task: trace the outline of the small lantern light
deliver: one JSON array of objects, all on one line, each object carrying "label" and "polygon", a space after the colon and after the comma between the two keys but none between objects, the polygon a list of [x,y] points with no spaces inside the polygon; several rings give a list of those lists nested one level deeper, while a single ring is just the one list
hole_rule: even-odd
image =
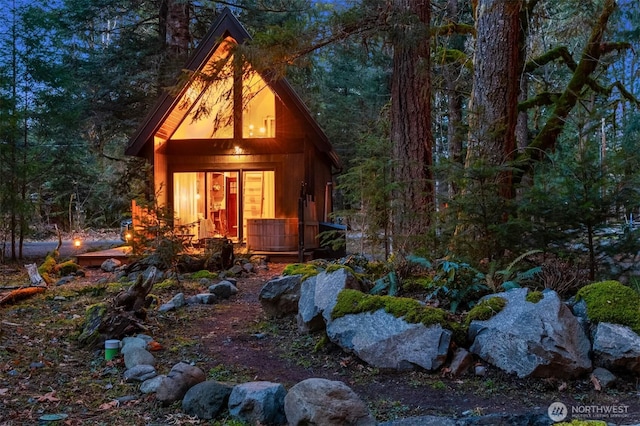
[{"label": "small lantern light", "polygon": [[132,237],[132,236],[131,232],[126,232],[125,235],[125,240],[128,244],[131,241]]},{"label": "small lantern light", "polygon": [[81,239],[78,237],[74,237],[73,242],[73,246],[77,249],[79,249],[81,247],[82,243]]}]

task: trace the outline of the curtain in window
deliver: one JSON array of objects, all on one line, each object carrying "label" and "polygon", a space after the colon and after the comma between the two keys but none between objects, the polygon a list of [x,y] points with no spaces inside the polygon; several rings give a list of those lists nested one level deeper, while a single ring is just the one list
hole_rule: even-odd
[{"label": "curtain in window", "polygon": [[173,178],[174,206],[176,218],[178,219],[178,224],[184,225],[198,221],[197,177],[197,173],[190,173],[174,173]]}]

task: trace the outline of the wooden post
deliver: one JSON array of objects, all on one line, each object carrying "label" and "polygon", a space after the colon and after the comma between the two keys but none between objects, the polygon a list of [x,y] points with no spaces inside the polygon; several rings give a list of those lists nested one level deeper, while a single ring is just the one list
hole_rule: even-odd
[{"label": "wooden post", "polygon": [[305,228],[304,215],[304,208],[306,193],[306,184],[302,181],[301,188],[298,203],[298,257],[299,264],[304,262],[304,232]]}]

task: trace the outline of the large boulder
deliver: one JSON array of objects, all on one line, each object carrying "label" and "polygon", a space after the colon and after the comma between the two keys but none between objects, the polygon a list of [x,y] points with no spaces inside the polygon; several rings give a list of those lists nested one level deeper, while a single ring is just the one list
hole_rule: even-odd
[{"label": "large boulder", "polygon": [[155,366],[156,362],[155,358],[150,352],[145,349],[141,347],[129,347],[127,344],[127,349],[124,353],[124,362],[127,369],[130,369],[138,365],[146,365]]},{"label": "large boulder", "polygon": [[105,260],[101,265],[101,270],[109,273],[113,272],[123,264],[120,260],[113,258],[112,258]]},{"label": "large boulder", "polygon": [[561,301],[556,292],[549,290],[543,291],[543,298],[537,301],[527,301],[528,288],[519,288],[492,296],[502,297],[507,301],[506,306],[492,318],[483,321],[473,320],[469,328],[469,339],[474,342],[469,350],[486,361],[509,373],[514,373],[519,377],[552,377],[575,378],[591,370],[592,364],[589,356],[590,342],[579,322],[566,305]]},{"label": "large boulder", "polygon": [[594,363],[598,366],[606,368],[615,371],[640,374],[640,336],[626,326],[602,322],[598,323],[593,333],[593,347]]},{"label": "large boulder", "polygon": [[280,317],[291,314],[296,314],[298,311],[298,304],[300,297],[301,281],[302,275],[288,275],[275,278],[267,282],[262,288],[259,294],[259,299],[266,314],[272,317]]},{"label": "large boulder", "polygon": [[321,426],[345,426],[349,425],[366,426],[373,426],[377,424],[374,418],[369,412],[366,405],[355,392],[342,382],[316,378],[310,378],[298,383],[291,388],[285,397],[284,404],[286,417],[289,425],[294,426],[310,425]]},{"label": "large boulder", "polygon": [[164,377],[157,390],[156,395],[157,400],[163,405],[168,405],[182,399],[190,388],[201,382],[205,381],[206,377],[205,373],[199,368],[183,362],[180,362],[172,367],[168,375]]},{"label": "large boulder", "polygon": [[309,278],[302,282],[297,317],[298,327],[301,332],[310,332],[320,330],[324,328],[325,324],[331,321],[331,313],[337,301],[338,294],[344,289],[348,289],[361,290],[361,285],[354,275],[344,268],[340,268],[331,272],[324,271],[315,276]]},{"label": "large boulder", "polygon": [[258,425],[266,424],[271,425],[279,425],[287,423],[284,410],[284,399],[287,392],[282,384],[262,381],[239,384],[234,387],[229,398],[228,405],[230,415],[247,424]]},{"label": "large boulder", "polygon": [[195,416],[201,419],[214,419],[226,409],[228,405],[229,397],[232,391],[232,386],[211,380],[198,383],[188,389],[182,401],[182,408],[187,415]]},{"label": "large boulder", "polygon": [[374,312],[368,312],[356,314],[349,314],[333,320],[327,326],[327,334],[330,340],[340,346],[347,352],[351,352],[370,365],[379,368],[402,370],[411,370],[417,366],[427,370],[436,370],[446,361],[452,334],[449,330],[443,329],[441,325],[437,324],[427,327],[422,324],[409,323],[388,313],[383,308]]}]

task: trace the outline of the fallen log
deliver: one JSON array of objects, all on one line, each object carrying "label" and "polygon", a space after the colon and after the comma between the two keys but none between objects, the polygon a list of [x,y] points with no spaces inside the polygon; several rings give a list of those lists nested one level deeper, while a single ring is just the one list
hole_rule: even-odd
[{"label": "fallen log", "polygon": [[25,287],[13,290],[4,295],[0,297],[0,306],[7,304],[11,304],[17,301],[25,299],[37,294],[44,292],[46,289],[46,287],[38,286],[33,287]]}]

